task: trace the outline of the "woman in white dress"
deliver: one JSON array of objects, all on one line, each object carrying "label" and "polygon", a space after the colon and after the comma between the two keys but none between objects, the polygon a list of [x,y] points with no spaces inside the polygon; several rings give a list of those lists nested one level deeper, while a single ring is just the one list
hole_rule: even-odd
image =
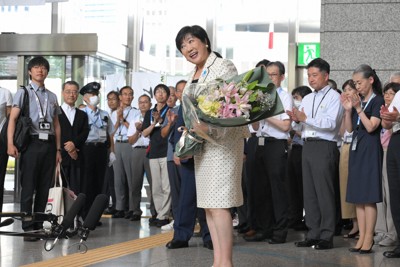
[{"label": "woman in white dress", "polygon": [[[243,161],[244,139],[250,135],[247,127],[238,127],[218,129],[203,123],[196,126],[208,133],[219,145],[205,142],[201,153],[194,156],[197,199],[197,206],[205,209],[208,224],[214,248],[214,267],[225,266],[232,266],[233,229],[230,208],[242,206],[243,198],[241,186],[241,178]],[[217,78],[228,79],[238,74],[233,62],[222,58],[216,53],[212,52],[210,41],[205,30],[198,25],[183,27],[178,33],[175,41],[178,49],[187,60],[195,65],[194,69],[189,75],[184,93],[197,97],[199,95],[206,93],[205,88],[191,86],[191,84],[208,82]]]}]

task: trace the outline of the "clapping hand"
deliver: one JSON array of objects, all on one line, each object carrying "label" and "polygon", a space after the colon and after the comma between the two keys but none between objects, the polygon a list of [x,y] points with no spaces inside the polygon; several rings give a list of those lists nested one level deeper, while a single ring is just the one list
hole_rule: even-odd
[{"label": "clapping hand", "polygon": [[391,113],[388,108],[389,107],[384,106],[382,106],[380,112],[381,119],[386,121],[393,122],[397,121],[399,117],[399,112],[396,107],[393,106],[393,110]]},{"label": "clapping hand", "polygon": [[341,102],[341,103],[343,107],[346,111],[351,111],[353,106],[352,103],[351,97],[345,94],[341,94],[340,98]]},{"label": "clapping hand", "polygon": [[290,117],[293,121],[298,122],[302,122],[306,120],[307,118],[306,114],[305,116],[304,108],[302,108],[301,112],[300,110],[294,107],[291,111],[289,110],[286,111],[286,112]]},{"label": "clapping hand", "polygon": [[167,115],[168,121],[172,126],[175,123],[178,116],[178,115],[173,112],[170,110],[168,110],[166,115]]}]

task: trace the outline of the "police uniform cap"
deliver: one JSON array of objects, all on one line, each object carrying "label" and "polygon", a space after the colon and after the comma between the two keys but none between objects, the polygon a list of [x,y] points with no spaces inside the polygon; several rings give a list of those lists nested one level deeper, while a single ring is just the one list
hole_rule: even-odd
[{"label": "police uniform cap", "polygon": [[94,93],[98,94],[99,91],[101,87],[100,83],[96,82],[92,82],[85,85],[85,86],[81,88],[79,93],[82,95],[85,95],[87,93]]}]

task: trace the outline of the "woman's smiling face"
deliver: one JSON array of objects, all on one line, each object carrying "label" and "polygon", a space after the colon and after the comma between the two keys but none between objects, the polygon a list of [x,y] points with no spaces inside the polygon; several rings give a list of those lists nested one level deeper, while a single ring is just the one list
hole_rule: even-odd
[{"label": "woman's smiling face", "polygon": [[209,55],[209,53],[207,49],[207,43],[203,42],[198,38],[190,34],[187,34],[182,41],[181,45],[180,50],[183,56],[190,62],[196,65],[196,66],[200,66],[204,65]]}]

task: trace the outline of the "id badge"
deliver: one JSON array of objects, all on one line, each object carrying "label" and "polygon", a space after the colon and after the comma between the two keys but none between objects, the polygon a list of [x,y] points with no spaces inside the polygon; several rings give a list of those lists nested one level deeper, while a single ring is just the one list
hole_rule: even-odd
[{"label": "id badge", "polygon": [[307,126],[304,133],[305,133],[305,137],[307,138],[312,137],[316,137],[317,133],[316,135],[316,131],[311,128]]},{"label": "id badge", "polygon": [[353,140],[351,149],[352,151],[356,151],[357,145],[357,138],[356,136]]},{"label": "id badge", "polygon": [[263,137],[259,137],[258,140],[258,146],[264,146],[265,142],[265,138]]},{"label": "id badge", "polygon": [[48,136],[50,136],[46,133],[39,133],[39,137],[38,135],[39,140],[48,140]]},{"label": "id badge", "polygon": [[103,138],[106,139],[107,135],[106,130],[102,129],[99,129],[99,136],[102,140]]}]

